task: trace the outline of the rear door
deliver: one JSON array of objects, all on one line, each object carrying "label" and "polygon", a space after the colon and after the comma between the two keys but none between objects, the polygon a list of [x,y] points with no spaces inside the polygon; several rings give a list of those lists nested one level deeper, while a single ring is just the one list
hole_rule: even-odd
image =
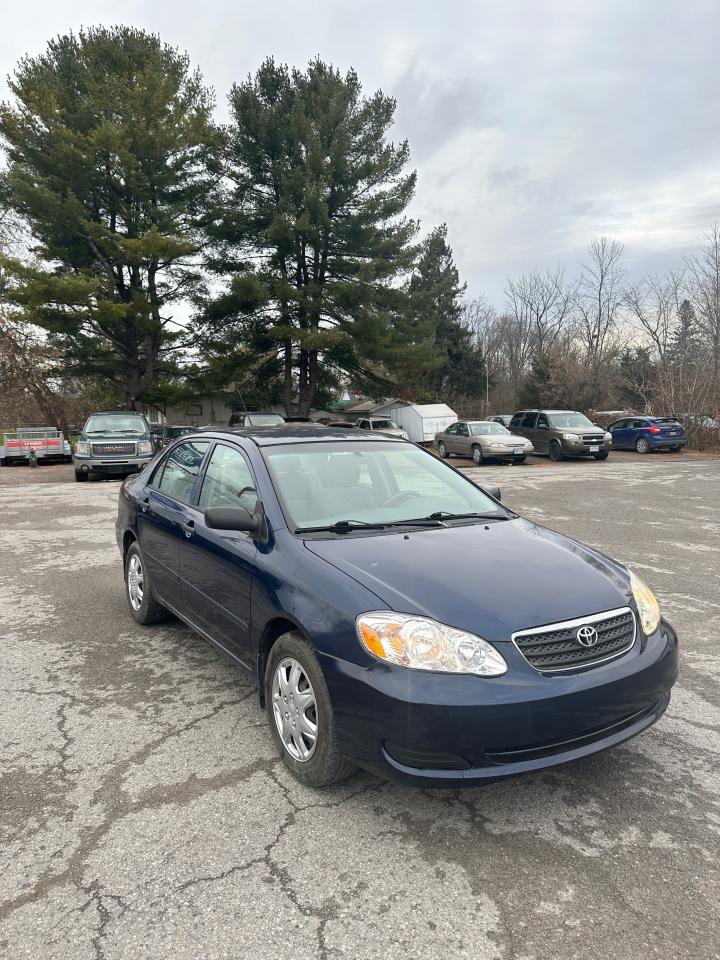
[{"label": "rear door", "polygon": [[252,661],[250,646],[250,601],[257,549],[256,543],[248,533],[213,529],[205,525],[205,510],[211,506],[244,506],[252,515],[257,504],[256,482],[250,465],[241,449],[234,445],[218,441],[208,459],[195,505],[189,508],[189,528],[185,531],[180,547],[180,590],[183,597],[183,613],[208,636],[231,653],[250,670]]},{"label": "rear door", "polygon": [[193,441],[174,446],[155,471],[140,500],[138,516],[138,533],[144,559],[152,582],[160,600],[164,600],[172,607],[179,609],[179,548],[185,537],[185,526],[190,518],[189,505],[203,458],[210,445],[209,441]]}]

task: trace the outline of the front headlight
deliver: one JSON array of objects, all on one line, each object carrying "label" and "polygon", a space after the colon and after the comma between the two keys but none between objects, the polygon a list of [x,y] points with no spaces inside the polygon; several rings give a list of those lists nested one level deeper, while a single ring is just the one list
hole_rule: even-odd
[{"label": "front headlight", "polygon": [[76,454],[86,455],[90,455],[90,443],[85,441],[77,441],[76,443],[75,450]]},{"label": "front headlight", "polygon": [[382,611],[363,614],[356,619],[357,633],[364,647],[381,660],[397,665],[420,670],[472,674],[487,677],[500,676],[508,670],[505,660],[495,648],[482,638],[421,616]]},{"label": "front headlight", "polygon": [[604,437],[605,440],[608,441],[612,441],[612,434],[609,432],[605,432]]},{"label": "front headlight", "polygon": [[636,602],[642,628],[646,636],[651,635],[658,627],[661,617],[660,609],[658,602],[649,586],[632,571],[628,571],[630,576],[630,582],[633,595]]},{"label": "front headlight", "polygon": [[152,442],[147,440],[143,441],[139,441],[137,444],[137,454],[148,454],[152,453]]},{"label": "front headlight", "polygon": [[582,438],[578,434],[572,433],[563,433],[562,436],[564,440],[573,441],[578,441]]}]

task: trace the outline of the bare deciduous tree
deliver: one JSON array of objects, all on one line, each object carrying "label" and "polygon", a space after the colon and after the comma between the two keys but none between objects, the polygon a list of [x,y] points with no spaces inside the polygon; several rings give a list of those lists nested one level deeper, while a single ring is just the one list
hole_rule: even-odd
[{"label": "bare deciduous tree", "polygon": [[716,403],[720,403],[720,225],[715,223],[706,236],[706,244],[700,254],[688,259],[687,266],[691,299],[695,310],[698,329],[710,351],[713,378],[716,394]]},{"label": "bare deciduous tree", "polygon": [[605,236],[592,240],[588,251],[589,257],[579,281],[576,303],[579,320],[579,333],[584,346],[587,361],[595,373],[615,345],[614,338],[625,297],[624,287],[626,274],[621,264],[624,248],[622,244]]},{"label": "bare deciduous tree", "polygon": [[531,330],[534,352],[542,356],[553,346],[571,315],[576,295],[576,287],[567,284],[562,269],[555,272],[536,272],[524,275],[517,280],[510,280],[505,289],[509,312]]},{"label": "bare deciduous tree", "polygon": [[672,346],[682,295],[683,276],[671,273],[667,277],[649,276],[626,291],[626,303],[633,321],[643,335],[650,340],[658,361],[664,365],[668,359],[668,353]]}]

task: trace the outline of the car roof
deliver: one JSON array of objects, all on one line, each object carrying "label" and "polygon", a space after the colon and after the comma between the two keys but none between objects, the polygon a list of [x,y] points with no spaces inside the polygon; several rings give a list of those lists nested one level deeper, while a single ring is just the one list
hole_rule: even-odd
[{"label": "car roof", "polygon": [[377,443],[407,443],[408,441],[389,435],[378,435],[349,431],[345,428],[337,428],[318,426],[313,424],[291,423],[284,426],[264,426],[229,428],[206,428],[198,433],[212,433],[219,436],[232,437],[245,437],[250,439],[259,447],[296,443],[298,444],[337,441],[348,443],[372,442]]},{"label": "car roof", "polygon": [[113,410],[109,411],[94,411],[87,416],[123,416],[134,415],[144,417],[144,415],[141,411],[131,410]]}]

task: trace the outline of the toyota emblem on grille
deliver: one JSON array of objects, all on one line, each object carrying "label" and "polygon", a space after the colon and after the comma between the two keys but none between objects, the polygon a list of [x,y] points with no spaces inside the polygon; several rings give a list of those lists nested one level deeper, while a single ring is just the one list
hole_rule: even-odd
[{"label": "toyota emblem on grille", "polygon": [[585,625],[578,628],[576,632],[576,638],[578,643],[584,647],[593,647],[599,640],[597,631],[593,626]]}]

